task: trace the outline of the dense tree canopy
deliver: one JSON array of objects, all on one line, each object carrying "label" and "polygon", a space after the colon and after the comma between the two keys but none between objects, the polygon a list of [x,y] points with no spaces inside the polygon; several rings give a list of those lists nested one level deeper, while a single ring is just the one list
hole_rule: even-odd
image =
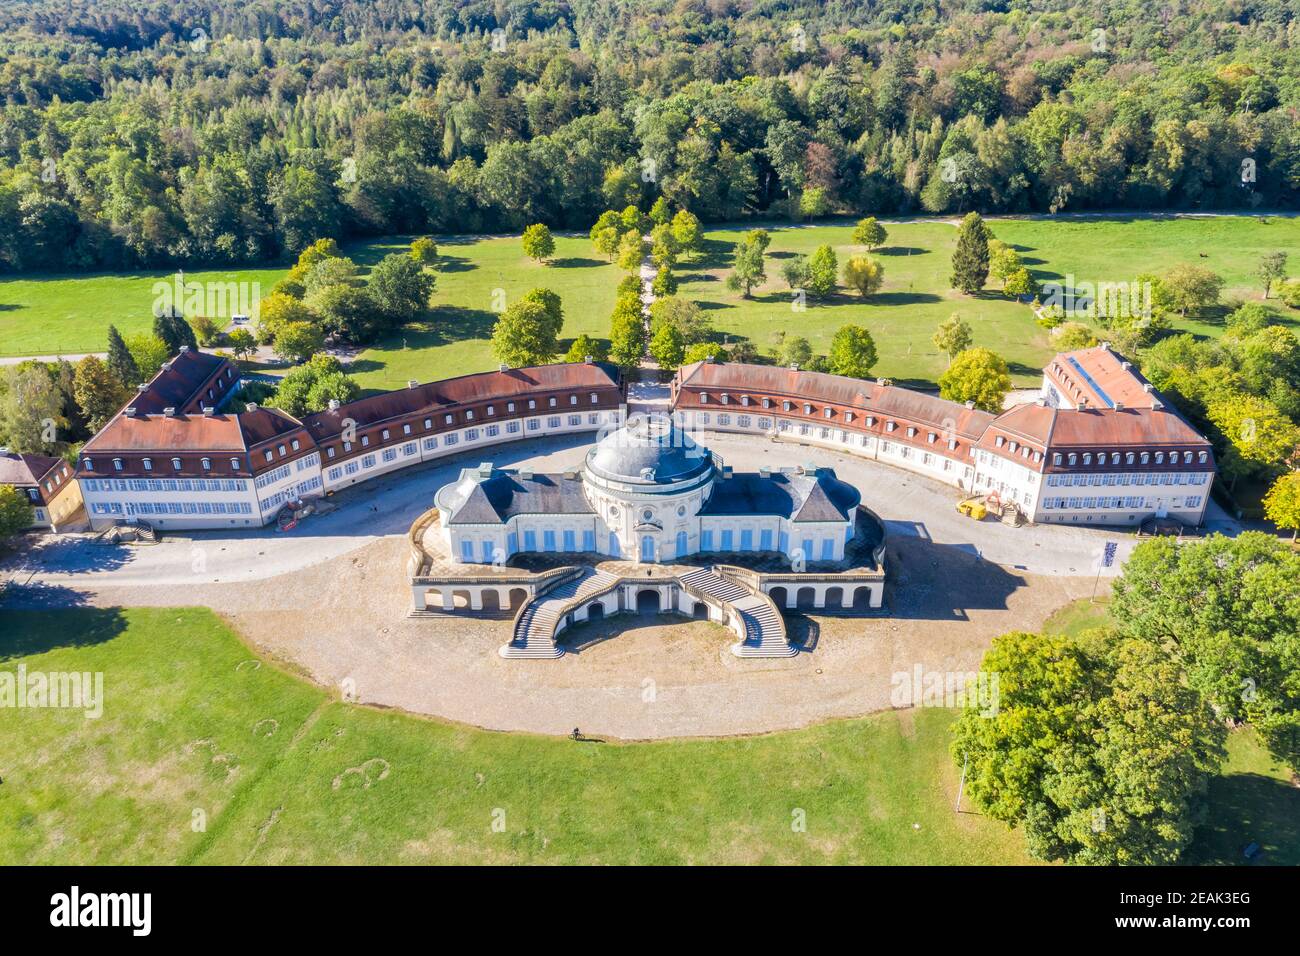
[{"label": "dense tree canopy", "polygon": [[1294,206],[1300,196],[1300,63],[1294,55],[1295,10],[1280,0],[1260,0],[1225,16],[1219,4],[1188,7],[1173,18],[1136,0],[1086,7],[1072,0],[1017,4],[830,4],[801,0],[776,5],[657,0],[634,4],[398,0],[380,5],[352,0],[37,0],[0,8],[0,264],[10,269],[110,268],[292,256],[322,237],[521,229],[529,223],[586,230],[604,208],[677,209],[702,219],[885,213]]}]

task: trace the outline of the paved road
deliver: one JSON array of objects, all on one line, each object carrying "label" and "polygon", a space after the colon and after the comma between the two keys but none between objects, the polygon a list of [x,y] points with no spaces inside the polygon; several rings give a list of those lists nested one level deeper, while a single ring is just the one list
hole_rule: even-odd
[{"label": "paved road", "polygon": [[[561,470],[581,462],[592,436],[556,436],[488,449],[398,472],[342,492],[330,500],[339,507],[332,513],[307,519],[291,532],[279,533],[271,529],[166,534],[162,543],[152,546],[103,546],[81,536],[48,536],[40,547],[5,566],[0,578],[64,586],[156,585],[165,587],[258,580],[298,571],[362,548],[384,537],[403,537],[414,519],[431,505],[434,491],[457,476],[460,470],[488,459],[505,468],[528,464],[539,470]],[[865,503],[886,520],[890,533],[952,546],[1004,566],[1038,575],[1094,575],[1104,541],[1117,540],[1120,561],[1103,576],[1114,575],[1137,541],[1131,533],[1091,528],[1048,526],[1013,528],[990,519],[977,523],[955,512],[956,489],[882,464],[813,447],[748,437],[707,434],[700,439],[737,470],[806,463],[834,467],[839,475],[862,490]],[[1212,528],[1234,534],[1239,527],[1216,508]]]}]

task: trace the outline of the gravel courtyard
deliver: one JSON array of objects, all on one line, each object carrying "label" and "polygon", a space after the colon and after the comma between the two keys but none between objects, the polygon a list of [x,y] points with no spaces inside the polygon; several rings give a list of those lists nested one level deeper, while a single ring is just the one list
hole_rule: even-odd
[{"label": "gravel courtyard", "polygon": [[[225,615],[253,645],[322,684],[353,692],[361,701],[460,721],[490,729],[560,734],[579,726],[587,734],[627,739],[745,734],[782,729],[889,708],[894,675],[913,671],[970,672],[993,636],[1011,629],[1036,629],[1055,608],[1092,591],[1096,555],[1105,539],[1119,540],[1121,560],[1133,544],[1132,536],[1073,527],[1012,528],[990,521],[976,523],[955,514],[956,490],[885,466],[812,448],[709,435],[706,442],[736,469],[808,461],[830,466],[858,487],[889,528],[891,571],[885,595],[889,614],[875,617],[797,616],[788,621],[806,651],[789,660],[741,661],[729,654],[732,634],[715,625],[664,617],[620,617],[571,631],[571,651],[558,661],[503,661],[495,651],[510,633],[508,619],[410,620],[404,530],[427,505],[434,490],[484,454],[391,476],[335,497],[339,509],[288,534],[264,531],[172,537],[154,547],[104,548],[78,539],[50,539],[3,574],[17,584],[7,600],[16,605],[86,602],[104,605],[205,605]],[[554,439],[497,449],[497,464],[557,468],[579,460],[588,442]]]}]

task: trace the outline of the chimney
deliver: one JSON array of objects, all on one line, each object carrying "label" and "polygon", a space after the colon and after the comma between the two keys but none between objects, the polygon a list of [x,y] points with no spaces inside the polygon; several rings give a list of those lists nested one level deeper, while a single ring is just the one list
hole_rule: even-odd
[{"label": "chimney", "polygon": [[328,409],[331,411],[335,411],[339,409],[340,405],[339,400],[335,399],[329,399],[328,404]]},{"label": "chimney", "polygon": [[189,352],[189,345],[181,345],[178,350],[178,354],[184,354]]},{"label": "chimney", "polygon": [[141,383],[137,385],[137,392],[142,393],[146,391],[148,387],[147,383]]},{"label": "chimney", "polygon": [[1035,400],[1035,404],[1040,407],[1046,407],[1046,399],[1041,396]]},{"label": "chimney", "polygon": [[1125,407],[1122,403],[1118,402],[1114,402],[1114,409],[1117,411],[1123,411]]},{"label": "chimney", "polygon": [[733,470],[732,466],[724,465],[722,469],[722,477],[725,479],[730,479],[733,475]]},{"label": "chimney", "polygon": [[479,480],[490,478],[493,470],[493,466],[491,462],[481,462],[476,470]]},{"label": "chimney", "polygon": [[1128,370],[1132,368],[1132,363],[1126,360],[1121,363],[1122,370]]},{"label": "chimney", "polygon": [[1144,392],[1148,393],[1152,393],[1154,390],[1154,385],[1148,382],[1143,384],[1143,388]]},{"label": "chimney", "polygon": [[577,469],[567,469],[563,474],[564,478],[568,480],[576,480],[579,476]]},{"label": "chimney", "polygon": [[1100,344],[1100,348],[1106,350],[1110,350],[1110,343],[1107,341],[1105,341]]},{"label": "chimney", "polygon": [[407,380],[407,387],[411,389],[417,388],[419,384],[417,380]]},{"label": "chimney", "polygon": [[762,478],[770,478],[772,474],[772,468],[768,465],[760,466],[759,473]]},{"label": "chimney", "polygon": [[584,364],[593,364],[593,357],[590,355],[584,355]]},{"label": "chimney", "polygon": [[165,371],[170,370],[172,366],[172,362],[169,360],[161,363],[160,370]]},{"label": "chimney", "polygon": [[202,406],[202,413],[204,417],[212,417],[215,413],[215,407],[210,405]]},{"label": "chimney", "polygon": [[534,470],[530,467],[520,469],[518,474],[520,479],[525,480],[532,480],[534,476]]},{"label": "chimney", "polygon": [[973,410],[975,407],[975,402],[972,400],[967,400],[965,403],[965,407],[970,410]]},{"label": "chimney", "polygon": [[714,364],[715,360],[714,355],[707,355],[704,360],[706,364]]},{"label": "chimney", "polygon": [[509,365],[503,363],[499,365],[499,372],[503,373],[509,371]]},{"label": "chimney", "polygon": [[125,416],[133,418],[137,416],[137,410],[135,406],[128,406],[125,410]]},{"label": "chimney", "polygon": [[175,407],[165,407],[164,410],[164,417],[172,418],[176,416],[176,411],[177,411]]},{"label": "chimney", "polygon": [[258,407],[257,403],[250,402],[246,404],[246,411],[251,413],[257,411]]},{"label": "chimney", "polygon": [[1089,409],[1089,399],[1085,396],[1080,399],[1080,409],[1085,410]]}]

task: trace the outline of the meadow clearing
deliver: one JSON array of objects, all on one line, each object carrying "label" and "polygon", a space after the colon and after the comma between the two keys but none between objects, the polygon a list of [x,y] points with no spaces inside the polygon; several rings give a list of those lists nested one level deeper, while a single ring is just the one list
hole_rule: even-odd
[{"label": "meadow clearing", "polygon": [[[817,353],[825,352],[835,331],[844,324],[864,324],[873,334],[881,357],[873,373],[907,384],[931,386],[948,362],[929,341],[937,324],[956,311],[973,325],[975,344],[993,348],[1007,359],[1017,385],[1032,386],[1053,350],[1048,332],[1036,325],[1030,308],[991,289],[977,296],[963,296],[947,286],[956,231],[954,220],[888,221],[889,240],[875,252],[886,269],[883,289],[867,300],[843,291],[797,312],[779,270],[784,260],[829,243],[841,261],[862,249],[851,244],[852,222],[842,221],[801,227],[775,222],[708,229],[701,254],[679,263],[680,295],[696,300],[711,316],[720,339],[731,344],[745,338],[765,353],[778,332],[806,336]],[[579,334],[606,337],[620,271],[593,250],[586,236],[558,236],[555,258],[543,266],[524,257],[517,237],[440,237],[436,288],[427,314],[357,355],[350,369],[366,390],[402,387],[410,379],[426,381],[494,367],[489,339],[498,307],[537,286],[548,287],[562,296],[566,317],[561,348]],[[1300,220],[1287,217],[1143,217],[989,220],[994,235],[1017,248],[1040,282],[1119,282],[1187,261],[1212,268],[1225,278],[1224,302],[1261,296],[1255,268],[1262,254],[1282,249],[1300,269]],[[112,321],[126,335],[148,328],[153,284],[172,272],[125,275],[26,277],[0,280],[0,356],[102,350],[104,329]],[[756,224],[771,230],[766,281],[747,299],[724,288],[734,243]],[[284,268],[186,272],[187,280],[258,282],[265,295],[284,272]],[[364,267],[408,245],[410,236],[349,245],[345,251]],[[1212,337],[1221,333],[1226,306],[1176,323],[1177,328]],[[1300,315],[1273,300],[1294,323]]]},{"label": "meadow clearing", "polygon": [[[6,670],[103,672],[104,716],[89,720],[76,710],[0,709],[0,866],[19,863],[779,863],[1016,864],[1029,862],[1020,835],[966,805],[954,813],[959,774],[948,753],[948,709],[900,711],[755,737],[644,743],[593,742],[488,732],[344,702],[251,652],[221,620],[205,609],[79,609],[0,612],[0,667]],[[1245,842],[1259,840],[1270,863],[1300,863],[1300,794],[1246,732],[1232,735],[1230,763],[1211,788],[1211,814],[1190,854],[1199,863],[1236,863]]]}]

